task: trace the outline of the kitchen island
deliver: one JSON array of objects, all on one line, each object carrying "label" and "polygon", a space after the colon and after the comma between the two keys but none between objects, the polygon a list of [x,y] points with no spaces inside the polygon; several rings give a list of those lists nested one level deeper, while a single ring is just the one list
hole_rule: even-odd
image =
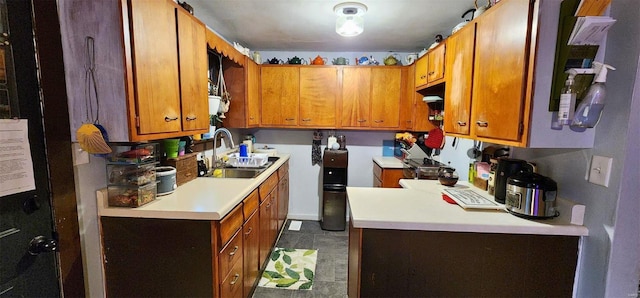
[{"label": "kitchen island", "polygon": [[[550,220],[531,220],[518,217],[501,210],[468,210],[442,200],[441,191],[444,187],[435,180],[401,180],[401,185],[406,189],[392,189],[347,187],[347,193],[350,210],[348,284],[349,297],[413,297],[436,296],[555,296],[570,297],[573,291],[580,238],[589,234],[584,226],[572,224],[570,211],[560,209],[561,216]],[[459,181],[457,188],[473,187]]]},{"label": "kitchen island", "polygon": [[250,297],[286,219],[288,208],[288,167],[289,155],[280,154],[275,162],[255,178],[225,178],[199,177],[178,187],[173,193],[158,197],[153,201],[137,208],[108,207],[106,190],[98,191],[98,213],[100,222],[106,294],[111,297]]}]

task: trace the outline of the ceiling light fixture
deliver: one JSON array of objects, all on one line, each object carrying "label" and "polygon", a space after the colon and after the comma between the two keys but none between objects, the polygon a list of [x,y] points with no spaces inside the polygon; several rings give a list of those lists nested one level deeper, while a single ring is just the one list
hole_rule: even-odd
[{"label": "ceiling light fixture", "polygon": [[336,23],[336,31],[339,35],[344,36],[356,36],[362,33],[363,29],[364,21],[362,17],[366,12],[367,8],[364,4],[353,2],[346,2],[337,5],[334,7],[334,11],[338,16]]}]

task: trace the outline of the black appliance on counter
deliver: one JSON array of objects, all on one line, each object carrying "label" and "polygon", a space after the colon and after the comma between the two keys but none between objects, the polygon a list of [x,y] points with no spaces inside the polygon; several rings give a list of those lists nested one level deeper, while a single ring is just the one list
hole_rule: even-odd
[{"label": "black appliance on counter", "polygon": [[533,166],[524,160],[504,157],[498,158],[498,159],[497,167],[495,174],[495,185],[494,196],[496,202],[504,204],[506,199],[506,195],[507,179],[511,176],[518,173],[523,170],[533,172]]},{"label": "black appliance on counter", "polygon": [[347,179],[348,151],[345,149],[332,150],[325,148],[323,156],[323,192],[321,216],[321,227],[323,230],[342,231],[346,229],[346,195]]},{"label": "black appliance on counter", "polygon": [[403,169],[404,177],[408,179],[418,179],[437,180],[439,168],[448,166],[444,164],[427,157],[425,158],[407,158],[403,160]]}]

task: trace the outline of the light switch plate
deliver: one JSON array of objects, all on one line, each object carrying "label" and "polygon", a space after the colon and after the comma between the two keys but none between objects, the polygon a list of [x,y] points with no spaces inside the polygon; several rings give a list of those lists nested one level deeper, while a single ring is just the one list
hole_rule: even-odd
[{"label": "light switch plate", "polygon": [[74,167],[75,166],[89,163],[89,153],[85,151],[80,147],[79,143],[72,143],[72,155]]},{"label": "light switch plate", "polygon": [[608,187],[611,172],[612,164],[612,158],[608,157],[598,156],[592,156],[591,164],[589,172],[589,182],[607,187]]}]

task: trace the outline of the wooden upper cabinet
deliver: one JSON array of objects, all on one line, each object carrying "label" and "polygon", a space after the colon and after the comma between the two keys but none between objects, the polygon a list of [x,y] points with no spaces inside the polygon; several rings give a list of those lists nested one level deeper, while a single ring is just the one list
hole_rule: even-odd
[{"label": "wooden upper cabinet", "polygon": [[521,137],[521,128],[523,124],[524,103],[527,84],[527,69],[529,38],[528,24],[532,10],[530,0],[511,0],[503,1],[482,15],[477,22],[475,55],[473,81],[472,124],[472,136],[510,141],[519,141]]},{"label": "wooden upper cabinet", "polygon": [[418,88],[422,86],[427,84],[427,78],[428,56],[424,55],[417,60],[415,64],[415,87]]},{"label": "wooden upper cabinet", "polygon": [[181,8],[175,8],[177,18],[178,34],[179,61],[182,116],[182,126],[184,131],[191,130],[208,129],[209,124],[207,84],[207,49],[205,33],[206,31],[205,25],[196,19]]},{"label": "wooden upper cabinet", "polygon": [[247,122],[248,127],[255,127],[260,125],[260,67],[256,64],[250,61],[246,62],[247,70],[247,86],[248,90],[247,95],[247,104],[248,108],[247,115],[248,115]]},{"label": "wooden upper cabinet", "polygon": [[309,67],[300,67],[300,118],[297,125],[303,126],[324,127],[332,128],[336,126],[336,105],[338,94],[338,78],[337,74],[338,70],[336,67],[326,67],[313,66]]},{"label": "wooden upper cabinet", "polygon": [[261,122],[263,126],[296,126],[298,123],[298,117],[300,86],[300,78],[299,67],[295,66],[271,66],[263,65],[261,68]]},{"label": "wooden upper cabinet", "polygon": [[370,116],[371,102],[371,68],[366,67],[358,68],[348,68],[343,68],[342,85],[341,127],[369,127],[371,124]]},{"label": "wooden upper cabinet", "polygon": [[458,31],[447,39],[446,73],[445,78],[446,83],[445,90],[445,106],[444,128],[445,132],[463,135],[469,135],[471,124],[471,100],[475,36],[475,23],[472,23]]},{"label": "wooden upper cabinet", "polygon": [[373,67],[371,70],[371,123],[370,127],[381,128],[394,128],[399,127],[400,115],[400,104],[403,93],[402,69],[399,67]]},{"label": "wooden upper cabinet", "polygon": [[445,67],[445,51],[446,45],[444,41],[434,48],[430,50],[427,54],[428,59],[427,68],[427,83],[429,86],[441,83],[444,81]]},{"label": "wooden upper cabinet", "polygon": [[138,134],[149,134],[181,131],[181,110],[178,65],[178,54],[175,12],[173,4],[169,1],[141,0],[143,1],[129,1],[130,19],[130,33],[133,63],[132,67],[135,80],[135,106],[139,123]]}]

